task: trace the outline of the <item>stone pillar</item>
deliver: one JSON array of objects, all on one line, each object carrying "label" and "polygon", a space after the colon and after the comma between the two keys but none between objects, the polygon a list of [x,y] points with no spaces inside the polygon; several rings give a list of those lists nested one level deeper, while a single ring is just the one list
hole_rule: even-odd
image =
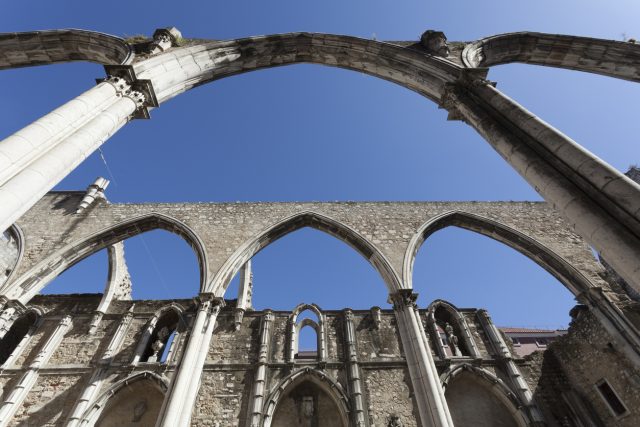
[{"label": "stone pillar", "polygon": [[38,379],[40,368],[47,363],[50,358],[59,345],[66,333],[72,325],[71,316],[66,315],[59,323],[26,371],[0,407],[0,426],[3,427],[9,425],[15,413],[22,403],[27,395]]},{"label": "stone pillar", "polygon": [[423,337],[424,331],[419,324],[419,320],[415,314],[415,302],[418,296],[410,289],[402,289],[390,295],[390,299],[393,304],[401,339],[419,413],[422,427],[453,427],[453,423],[449,412],[439,378],[428,343]]},{"label": "stone pillar", "polygon": [[544,419],[533,398],[533,394],[514,361],[511,353],[503,338],[501,333],[492,321],[486,310],[480,309],[477,313],[481,324],[488,336],[495,353],[502,361],[522,403],[526,405],[528,413],[534,426],[545,426]]},{"label": "stone pillar", "polygon": [[156,423],[156,427],[186,427],[190,425],[191,414],[195,404],[204,365],[210,345],[217,316],[224,305],[224,300],[208,294],[201,294],[199,307],[187,345],[177,370],[171,383],[161,411],[161,415]]},{"label": "stone pillar", "polygon": [[117,100],[117,91],[115,86],[107,82],[103,82],[20,130],[0,142],[0,185],[2,185],[36,159],[94,118],[102,111]]},{"label": "stone pillar", "polygon": [[353,418],[356,427],[363,427],[367,425],[367,419],[364,408],[361,377],[357,354],[355,328],[353,322],[353,313],[351,309],[344,309],[344,315],[346,355],[348,368],[348,375],[350,383],[350,391],[352,403]]},{"label": "stone pillar", "polygon": [[637,217],[640,213],[640,209],[633,211],[640,202],[640,187],[624,176],[603,166],[604,162],[561,135],[549,126],[483,81],[469,83],[469,90],[452,85],[443,97],[443,105],[452,112],[453,118],[461,118],[475,128],[508,163],[566,218],[575,231],[591,244],[633,288],[640,292],[640,262],[640,222]]},{"label": "stone pillar", "polygon": [[141,93],[127,89],[111,104],[81,127],[24,167],[0,186],[0,230],[6,230],[23,214],[98,148],[113,134],[129,121],[135,111],[143,106],[145,98]]},{"label": "stone pillar", "polygon": [[261,427],[262,415],[266,386],[267,365],[269,358],[269,351],[271,339],[271,328],[274,318],[272,310],[267,310],[262,318],[260,337],[259,358],[254,378],[253,391],[251,406],[251,414],[249,418],[249,427]]},{"label": "stone pillar", "polygon": [[75,427],[79,425],[86,425],[89,421],[81,419],[92,401],[94,402],[98,394],[105,379],[114,354],[121,347],[133,317],[133,310],[136,304],[133,304],[122,319],[112,337],[110,342],[101,359],[98,367],[93,374],[78,400],[77,400],[73,410],[67,421],[67,427]]}]

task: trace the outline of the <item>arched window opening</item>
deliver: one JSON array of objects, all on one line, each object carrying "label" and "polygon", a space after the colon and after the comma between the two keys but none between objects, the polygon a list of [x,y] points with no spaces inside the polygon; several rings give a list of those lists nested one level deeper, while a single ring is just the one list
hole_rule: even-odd
[{"label": "arched window opening", "polygon": [[309,323],[305,323],[299,330],[298,341],[298,347],[295,356],[296,359],[316,359],[318,355],[318,335],[316,330],[313,325]]},{"label": "arched window opening", "polygon": [[177,335],[179,331],[184,329],[183,320],[179,312],[172,308],[166,310],[158,317],[154,317],[149,324],[141,339],[138,351],[134,359],[134,363],[140,362],[157,363],[166,363],[170,360],[173,344],[175,344]]},{"label": "arched window opening", "polygon": [[107,402],[95,425],[97,427],[138,426],[154,426],[157,419],[164,399],[164,392],[155,381],[148,379],[140,379],[123,384]]},{"label": "arched window opening", "polygon": [[[573,296],[562,283],[530,259],[511,248],[492,239],[474,232],[451,226],[434,233],[425,241],[417,256],[414,267],[413,286],[419,294],[422,304],[427,304],[438,298],[447,300],[458,307],[487,309],[497,327],[515,327],[549,333],[556,337],[563,334],[569,322],[569,311],[575,304]],[[468,344],[461,339],[464,335],[459,323],[454,322],[446,311],[438,310],[440,330],[444,331],[448,322],[461,343]],[[472,351],[467,344],[460,349],[463,353]]]},{"label": "arched window opening", "polygon": [[0,366],[3,366],[11,357],[21,345],[36,325],[38,320],[37,312],[30,310],[14,322],[13,323],[9,330],[0,341]]},{"label": "arched window opening", "polygon": [[[378,272],[356,251],[345,243],[322,231],[307,227],[288,234],[263,249],[251,259],[253,272],[252,303],[256,310],[268,309],[289,310],[301,301],[312,301],[318,305],[338,309],[346,307],[367,307],[377,305],[388,307],[387,300],[388,293],[386,285]],[[235,299],[238,291],[233,285],[238,280],[239,272],[225,294],[227,299]],[[341,305],[337,306],[337,294]]]},{"label": "arched window opening", "polygon": [[[302,426],[325,427],[347,427],[348,423],[346,415],[334,398],[320,386],[313,381],[307,380],[295,385],[280,398],[274,413],[270,426],[277,427]],[[264,426],[269,425],[267,420]]]},{"label": "arched window opening", "polygon": [[460,326],[460,321],[458,317],[444,306],[440,305],[433,312],[434,322],[441,340],[441,342],[447,356],[450,357],[470,356],[471,352],[468,348],[467,344],[463,339],[465,333]]}]

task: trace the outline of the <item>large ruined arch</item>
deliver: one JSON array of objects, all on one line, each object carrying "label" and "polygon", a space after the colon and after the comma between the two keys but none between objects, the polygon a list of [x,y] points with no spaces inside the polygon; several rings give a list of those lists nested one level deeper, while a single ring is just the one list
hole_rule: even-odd
[{"label": "large ruined arch", "polygon": [[152,213],[126,220],[99,231],[79,241],[73,242],[65,246],[36,265],[23,275],[20,280],[8,285],[4,294],[10,299],[16,299],[25,304],[52,280],[67,269],[89,256],[126,239],[151,230],[162,229],[176,234],[184,239],[193,249],[198,260],[200,271],[200,291],[204,288],[207,278],[206,252],[204,245],[198,236],[187,225],[167,215],[156,213]]},{"label": "large ruined arch", "polygon": [[296,425],[297,417],[319,418],[319,427],[349,427],[349,400],[340,384],[331,378],[326,373],[310,368],[305,368],[289,375],[276,385],[266,399],[263,411],[262,427],[284,427],[292,425]]},{"label": "large ruined arch", "polygon": [[399,277],[389,262],[379,249],[353,229],[333,219],[315,212],[302,212],[284,219],[243,244],[224,264],[207,287],[207,292],[212,292],[221,297],[233,278],[238,272],[242,266],[261,250],[278,239],[301,228],[310,227],[326,233],[346,243],[363,256],[379,273],[390,292],[394,292],[402,287]]},{"label": "large ruined arch", "polygon": [[528,417],[522,410],[522,404],[511,390],[499,379],[489,371],[466,364],[462,364],[454,367],[443,373],[441,377],[446,399],[455,425],[459,427],[527,427],[530,423]]},{"label": "large ruined arch", "polygon": [[435,217],[423,224],[412,238],[406,251],[403,263],[403,280],[408,287],[412,287],[413,267],[416,255],[422,245],[430,235],[437,231],[450,226],[454,226],[478,233],[491,238],[512,248],[531,259],[555,277],[572,293],[577,296],[596,286],[579,271],[559,255],[541,243],[517,230],[491,219],[474,214],[460,211],[452,211]]}]

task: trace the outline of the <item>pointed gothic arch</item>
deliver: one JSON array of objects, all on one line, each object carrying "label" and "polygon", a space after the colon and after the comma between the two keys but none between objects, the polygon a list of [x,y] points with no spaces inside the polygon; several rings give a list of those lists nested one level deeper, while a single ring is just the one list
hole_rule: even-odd
[{"label": "pointed gothic arch", "polygon": [[458,427],[526,427],[530,425],[530,421],[523,409],[524,405],[504,382],[487,370],[466,363],[455,365],[440,376],[445,395],[454,423]]},{"label": "pointed gothic arch", "polygon": [[[263,408],[263,412],[262,427],[271,427],[275,419],[276,421],[278,406],[299,386],[308,383],[314,386],[328,397],[333,404],[337,414],[336,418],[342,424],[328,424],[332,427],[349,427],[350,402],[341,385],[323,372],[312,368],[306,368],[294,372],[286,377],[275,386],[268,395]],[[280,427],[279,425],[273,424],[274,427]]]},{"label": "pointed gothic arch", "polygon": [[199,263],[200,277],[200,290],[202,291],[207,280],[207,256],[204,244],[190,227],[178,220],[167,215],[156,213],[150,213],[137,217],[131,218],[101,230],[81,240],[70,243],[57,251],[24,273],[19,281],[11,283],[5,288],[5,295],[10,299],[16,299],[25,304],[56,277],[69,268],[91,255],[111,245],[151,230],[162,229],[177,235],[184,239],[194,251]]},{"label": "pointed gothic arch", "polygon": [[162,375],[149,371],[142,371],[129,376],[117,382],[101,393],[82,415],[81,421],[82,425],[88,425],[104,427],[114,427],[122,424],[122,417],[136,418],[148,420],[147,424],[153,425],[160,412],[163,401],[169,386],[169,379]]},{"label": "pointed gothic arch", "polygon": [[506,245],[529,258],[561,282],[573,295],[578,296],[594,287],[593,283],[579,271],[555,252],[538,241],[521,232],[499,222],[479,215],[461,211],[451,211],[437,216],[424,223],[413,236],[405,253],[403,264],[403,280],[407,287],[412,288],[413,269],[416,256],[419,250],[428,237],[437,231],[450,226],[454,226],[486,236]]},{"label": "pointed gothic arch", "polygon": [[275,224],[243,244],[235,252],[223,265],[206,288],[206,292],[211,292],[218,296],[223,296],[232,279],[247,261],[267,246],[286,235],[305,227],[313,228],[326,233],[346,243],[363,256],[380,274],[390,293],[402,288],[401,281],[390,263],[378,248],[353,229],[342,223],[324,215],[310,211],[305,211],[291,216]]}]

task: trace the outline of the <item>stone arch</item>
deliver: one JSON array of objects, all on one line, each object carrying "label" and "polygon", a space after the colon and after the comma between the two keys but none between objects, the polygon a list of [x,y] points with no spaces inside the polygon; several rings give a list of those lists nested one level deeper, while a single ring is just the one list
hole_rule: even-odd
[{"label": "stone arch", "polygon": [[450,226],[454,226],[487,236],[510,247],[531,259],[556,278],[576,297],[596,286],[579,271],[559,255],[541,243],[519,231],[496,221],[471,213],[459,211],[451,211],[437,216],[424,223],[413,236],[405,253],[403,264],[403,280],[407,287],[411,288],[414,262],[418,251],[426,239],[432,234],[437,231]]},{"label": "stone arch", "polygon": [[380,274],[390,293],[402,288],[401,282],[396,272],[381,251],[356,231],[340,222],[318,213],[308,211],[293,215],[281,221],[255,236],[238,248],[232,256],[227,260],[208,285],[206,291],[211,292],[220,297],[223,296],[232,279],[238,272],[244,264],[265,247],[288,234],[305,227],[310,227],[326,233],[346,243],[363,256]]},{"label": "stone arch", "polygon": [[[454,366],[443,373],[440,378],[448,405],[455,425],[461,427],[473,426],[484,427],[527,427],[530,423],[529,419],[522,409],[524,406],[506,384],[492,373],[484,369],[466,363]],[[463,385],[455,388],[457,381],[461,381]],[[465,412],[465,408],[469,408],[469,412]]]},{"label": "stone arch", "polygon": [[[105,418],[105,410],[111,410],[117,403],[118,393],[130,391],[133,385],[137,386],[130,394],[123,397],[136,397],[136,400],[132,400],[128,405],[132,408],[125,407],[124,410],[130,409],[134,410],[140,397],[146,398],[150,397],[156,400],[150,408],[157,413],[152,422],[159,416],[164,397],[169,387],[169,380],[162,375],[149,371],[142,371],[132,375],[115,383],[97,397],[82,416],[81,423],[89,425],[104,426],[102,427],[120,425],[116,419],[115,424],[109,424]],[[136,391],[148,391],[140,396],[135,394]],[[144,382],[149,384],[146,389],[142,383]],[[115,404],[110,406],[110,402]],[[148,418],[150,415],[145,413]],[[156,401],[160,398],[159,402]]]},{"label": "stone arch", "polygon": [[[140,79],[150,79],[153,85],[158,103],[162,103],[192,88],[218,79],[256,70],[299,63],[312,63],[357,71],[392,82],[423,95],[439,103],[444,83],[457,81],[463,75],[463,69],[450,61],[431,54],[417,42],[410,50],[402,45],[350,36],[304,32],[296,32],[223,41],[210,41],[199,44],[197,54],[188,46],[165,53],[133,65],[136,77]],[[166,62],[181,63],[185,61],[197,66],[184,68],[171,79],[164,78]]]},{"label": "stone arch", "polygon": [[[265,402],[263,409],[263,427],[271,427],[278,406],[286,396],[298,386],[306,382],[310,382],[324,392],[333,402],[338,410],[338,414],[343,427],[349,426],[349,419],[350,407],[349,400],[341,385],[323,372],[312,368],[306,368],[294,372],[286,377],[275,386],[269,394]],[[280,427],[275,424],[274,427]]]},{"label": "stone arch", "polygon": [[517,32],[496,35],[484,38],[466,45],[462,53],[463,63],[468,67],[487,67],[515,62],[582,71],[631,81],[640,82],[640,45],[628,42],[564,35],[551,34],[532,32]]},{"label": "stone arch", "polygon": [[58,250],[25,273],[20,281],[13,283],[6,289],[5,294],[10,299],[19,299],[24,305],[52,280],[67,269],[89,256],[113,244],[145,232],[157,229],[162,229],[176,234],[184,239],[193,249],[199,262],[200,276],[200,290],[202,291],[207,280],[207,257],[204,244],[194,231],[185,224],[172,217],[158,213],[151,213],[141,216],[132,218],[108,227],[80,240],[71,243]]},{"label": "stone arch", "polygon": [[471,357],[478,358],[482,357],[480,353],[464,317],[454,305],[444,300],[439,299],[432,302],[427,309],[427,322],[433,335],[435,346],[441,358],[446,358],[451,357],[445,350],[444,346],[440,339],[440,333],[437,315],[439,310],[443,310],[449,315],[447,320],[454,329],[456,336],[463,342],[457,347],[463,347],[461,355]]},{"label": "stone arch", "polygon": [[121,38],[103,33],[78,29],[61,29],[53,30],[8,33],[0,34],[0,50],[3,54],[0,58],[0,70],[21,67],[41,65],[75,61],[86,61],[101,64],[129,64],[133,59],[134,55],[133,48],[126,41]]},{"label": "stone arch", "polygon": [[[21,261],[24,254],[24,234],[21,229],[17,224],[13,224],[10,228],[4,231],[3,235],[6,239],[7,248],[0,247],[0,266],[5,271],[0,271],[0,291],[2,291],[5,285],[11,280]],[[15,241],[16,250],[9,253],[9,246],[13,246],[11,240]]]}]

